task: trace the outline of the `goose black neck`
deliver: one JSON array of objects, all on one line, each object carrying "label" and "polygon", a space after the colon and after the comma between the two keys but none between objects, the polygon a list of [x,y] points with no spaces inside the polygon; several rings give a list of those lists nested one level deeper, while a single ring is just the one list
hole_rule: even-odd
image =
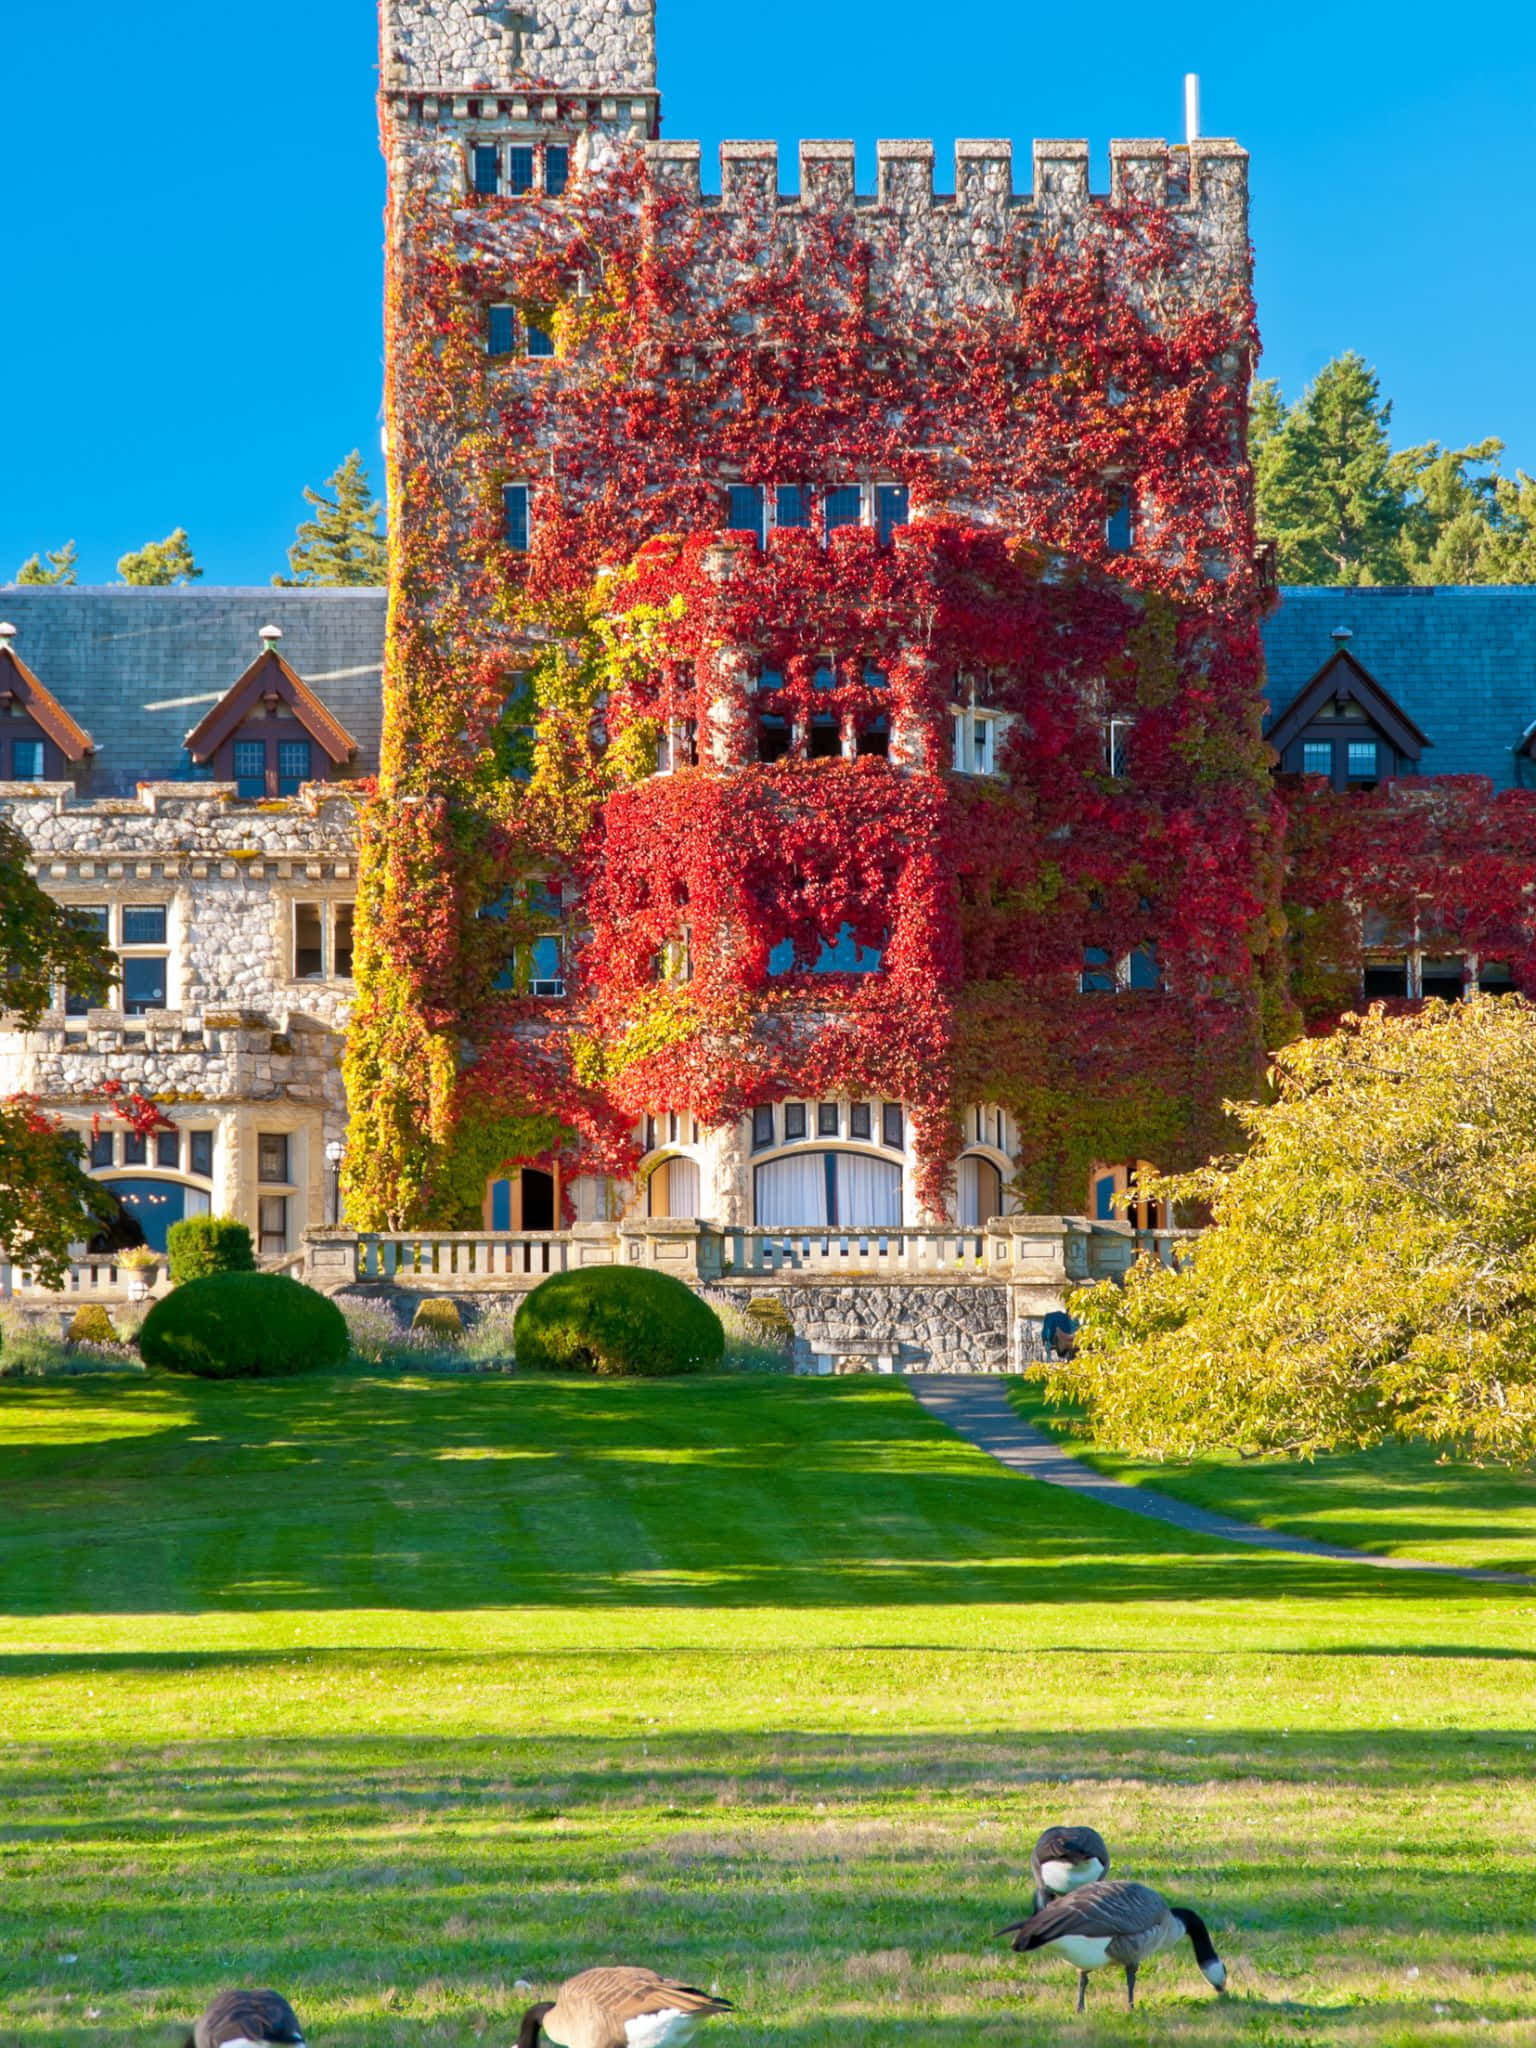
[{"label": "goose black neck", "polygon": [[1205,1923],[1199,1914],[1193,1909],[1175,1907],[1171,1909],[1173,1917],[1182,1924],[1192,1943],[1197,1962],[1202,1965],[1220,1960]]},{"label": "goose black neck", "polygon": [[517,2048],[539,2048],[542,2038],[541,2024],[544,2018],[553,2008],[553,2001],[547,2001],[529,2007],[523,2016],[517,2040]]}]

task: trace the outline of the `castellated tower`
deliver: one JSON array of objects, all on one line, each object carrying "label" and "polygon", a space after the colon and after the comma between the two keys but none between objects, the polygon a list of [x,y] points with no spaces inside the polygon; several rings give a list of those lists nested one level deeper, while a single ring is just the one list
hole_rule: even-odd
[{"label": "castellated tower", "polygon": [[1275,825],[1258,725],[1258,613],[1244,419],[1253,348],[1245,153],[1232,142],[1112,142],[1108,192],[1092,193],[1086,142],[1038,142],[1022,181],[1006,141],[959,141],[940,190],[931,142],[880,142],[875,192],[857,194],[851,143],[806,140],[788,177],[772,143],[725,143],[718,197],[702,193],[698,145],[659,138],[651,0],[384,0],[382,130],[389,164],[387,402],[392,561],[384,769],[366,837],[350,1069],[352,1218],[532,1229],[622,1213],[705,1218],[735,1230],[883,1229],[1109,1201],[1145,1162],[1181,1166],[1221,1142],[1221,1099],[1250,1090],[1263,1049],[1275,887]]}]

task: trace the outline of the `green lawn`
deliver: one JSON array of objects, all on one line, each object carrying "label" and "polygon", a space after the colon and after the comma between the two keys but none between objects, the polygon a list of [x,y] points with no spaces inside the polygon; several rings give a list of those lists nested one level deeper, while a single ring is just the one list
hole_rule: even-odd
[{"label": "green lawn", "polygon": [[[247,1386],[118,1379],[0,1382],[0,2045],[163,2042],[220,1981],[273,1981],[292,1995],[318,2048],[509,2042],[525,1976],[541,1985],[598,1959],[649,1960],[719,1984],[742,2010],[701,2037],[729,2048],[1146,2042],[1244,2048],[1528,2048],[1536,1990],[1536,1594],[1229,1550],[1026,1483],[955,1441],[892,1382],[545,1383],[341,1377]],[[1109,1835],[1118,1865],[1205,1909],[1232,1968],[1235,1997],[1216,2001],[1184,1954],[1148,1965],[1132,2020],[1102,1979],[1078,2022],[1066,1965],[1012,1957],[990,1934],[1025,1905],[1027,1844],[1053,1818],[1087,1818]]]},{"label": "green lawn", "polygon": [[1224,1453],[1187,1463],[1141,1461],[1091,1446],[1074,1411],[1048,1408],[1038,1383],[1014,1380],[1008,1390],[1017,1410],[1098,1471],[1215,1510],[1279,1529],[1374,1552],[1536,1575],[1536,1471],[1475,1466],[1442,1459],[1423,1445],[1388,1445],[1367,1453],[1321,1457],[1311,1462],[1272,1457],[1245,1460]]}]

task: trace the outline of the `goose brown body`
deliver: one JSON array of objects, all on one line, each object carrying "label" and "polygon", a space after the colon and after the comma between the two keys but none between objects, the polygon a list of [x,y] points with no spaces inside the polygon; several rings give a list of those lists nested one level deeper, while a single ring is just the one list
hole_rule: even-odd
[{"label": "goose brown body", "polygon": [[1109,1851],[1101,1834],[1087,1826],[1054,1826],[1041,1833],[1031,1853],[1031,1869],[1035,1882],[1035,1911],[1040,1911],[1053,1899],[1089,1883],[1105,1879],[1110,1867]]},{"label": "goose brown body", "polygon": [[1050,1949],[1079,1968],[1078,2011],[1084,2008],[1089,1971],[1110,1962],[1125,1969],[1128,2005],[1133,2007],[1136,1975],[1141,1963],[1189,1937],[1203,1974],[1218,1991],[1226,1989],[1226,1970],[1213,1945],[1202,1917],[1191,1908],[1171,1906],[1158,1891],[1137,1882],[1114,1880],[1087,1884],[1055,1899],[1028,1918],[1000,1931],[1014,1935],[1013,1948],[1021,1953]]},{"label": "goose brown body", "polygon": [[732,2009],[729,2002],[681,1981],[664,1977],[647,1967],[607,1966],[587,1970],[564,1982],[554,2002],[533,2006],[525,2013],[517,2048],[537,2048],[544,2037],[558,2048],[668,2048],[687,2039],[700,2020]]},{"label": "goose brown body", "polygon": [[305,2038],[294,2011],[285,1998],[271,1990],[227,1990],[214,1997],[186,2039],[185,2048],[236,2048],[236,2044],[249,2044],[249,2048],[264,2048],[264,2044],[273,2044],[273,2048],[303,2048]]}]

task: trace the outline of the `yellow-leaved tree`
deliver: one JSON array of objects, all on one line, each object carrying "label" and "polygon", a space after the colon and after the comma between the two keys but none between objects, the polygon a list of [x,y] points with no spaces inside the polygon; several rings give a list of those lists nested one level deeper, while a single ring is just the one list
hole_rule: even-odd
[{"label": "yellow-leaved tree", "polygon": [[1151,1458],[1185,1458],[1217,1449],[1308,1454],[1396,1437],[1421,1439],[1473,1457],[1521,1463],[1536,1455],[1536,1009],[1519,997],[1482,997],[1399,1016],[1375,1009],[1328,1036],[1292,1044],[1274,1059],[1274,1100],[1230,1106],[1251,1140],[1245,1154],[1138,1191],[1208,1206],[1212,1220],[1182,1271],[1142,1261],[1122,1287],[1110,1281],[1078,1292],[1071,1305],[1081,1321],[1075,1356],[1038,1369],[1052,1397],[1084,1403],[1097,1440]]}]

